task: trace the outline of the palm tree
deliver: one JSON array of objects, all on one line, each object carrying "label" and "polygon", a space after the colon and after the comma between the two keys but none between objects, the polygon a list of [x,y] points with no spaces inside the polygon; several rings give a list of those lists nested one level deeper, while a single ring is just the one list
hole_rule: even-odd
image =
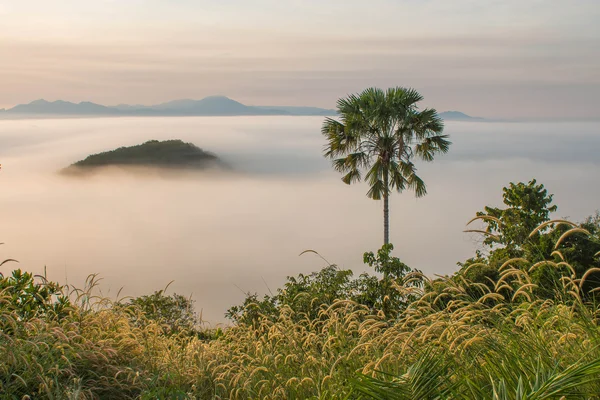
[{"label": "palm tree", "polygon": [[328,118],[323,122],[322,133],[328,140],[324,156],[332,159],[333,167],[344,175],[341,180],[347,184],[360,181],[366,171],[365,179],[371,187],[366,196],[376,200],[384,199],[384,244],[389,244],[389,195],[394,189],[401,192],[407,189],[413,190],[418,198],[426,195],[426,185],[418,175],[413,159],[419,158],[425,161],[433,161],[435,154],[447,152],[451,143],[447,135],[443,135],[443,122],[434,108],[419,110],[417,103],[424,98],[414,89],[395,87],[386,91],[376,88],[371,88],[338,100],[337,105],[339,120]]}]

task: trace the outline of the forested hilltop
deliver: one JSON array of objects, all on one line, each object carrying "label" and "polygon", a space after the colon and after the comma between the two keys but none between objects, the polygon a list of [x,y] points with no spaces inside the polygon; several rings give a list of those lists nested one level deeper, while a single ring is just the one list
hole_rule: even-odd
[{"label": "forested hilltop", "polygon": [[113,166],[141,166],[175,168],[185,168],[202,169],[214,167],[223,167],[226,165],[215,155],[205,151],[193,144],[184,142],[180,140],[168,140],[164,141],[152,140],[139,145],[128,147],[121,147],[114,150],[91,155],[80,161],[76,162],[64,170],[64,172],[80,172],[100,167]]}]

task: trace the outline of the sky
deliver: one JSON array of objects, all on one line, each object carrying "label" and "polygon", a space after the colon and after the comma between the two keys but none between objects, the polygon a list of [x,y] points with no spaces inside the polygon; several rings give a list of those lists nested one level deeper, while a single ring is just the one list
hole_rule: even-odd
[{"label": "sky", "polygon": [[600,99],[600,3],[596,0],[371,0],[177,0],[0,0],[0,109],[42,98],[48,100],[91,101],[106,105],[127,104],[154,104],[175,99],[225,95],[249,105],[306,105],[333,108],[338,98],[371,86],[404,86],[416,88],[425,96],[424,105],[443,111],[454,110],[489,118],[597,118]]}]

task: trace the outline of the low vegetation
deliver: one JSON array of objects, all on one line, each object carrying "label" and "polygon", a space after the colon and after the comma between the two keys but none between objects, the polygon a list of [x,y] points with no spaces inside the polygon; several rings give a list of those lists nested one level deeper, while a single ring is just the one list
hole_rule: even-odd
[{"label": "low vegetation", "polygon": [[600,316],[596,295],[600,289],[600,218],[596,215],[579,224],[549,219],[555,208],[544,187],[534,181],[509,185],[504,192],[505,208],[485,208],[470,225],[480,223],[485,240],[474,258],[461,262],[456,274],[431,279],[392,256],[390,244],[375,253],[366,253],[364,260],[376,273],[356,276],[331,264],[315,274],[294,276],[276,293],[262,297],[250,293],[243,303],[227,311],[234,324],[223,330],[204,330],[189,298],[161,291],[140,298],[116,301],[95,297],[95,276],[82,290],[66,287],[17,271],[0,279],[0,392],[4,398],[87,399],[478,399],[502,400],[549,399],[597,399],[600,390]]}]

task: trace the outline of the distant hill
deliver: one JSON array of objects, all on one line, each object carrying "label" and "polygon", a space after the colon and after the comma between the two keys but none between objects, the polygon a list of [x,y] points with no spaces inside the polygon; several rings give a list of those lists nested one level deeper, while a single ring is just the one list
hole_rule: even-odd
[{"label": "distant hill", "polygon": [[333,116],[337,114],[337,111],[332,109],[325,109],[313,107],[289,106],[257,106],[256,108],[266,110],[271,110],[287,112],[291,115],[317,116],[319,115],[326,116]]},{"label": "distant hill", "polygon": [[445,120],[460,120],[464,121],[471,120],[473,121],[478,120],[483,120],[483,118],[477,117],[473,117],[458,111],[446,111],[444,112],[438,113],[440,117]]},{"label": "distant hill", "polygon": [[41,99],[27,104],[18,105],[5,111],[9,113],[51,114],[85,114],[89,115],[104,114],[111,114],[115,111],[108,107],[89,102],[81,102],[77,104],[75,103],[59,100],[52,102]]},{"label": "distant hill", "polygon": [[152,140],[139,145],[119,148],[114,150],[91,155],[80,161],[76,162],[62,171],[64,173],[74,173],[89,172],[99,167],[114,166],[142,166],[166,168],[204,169],[211,168],[228,168],[225,164],[215,155],[199,148],[193,144],[184,142],[180,140],[170,140],[162,141]]},{"label": "distant hill", "polygon": [[208,116],[266,115],[336,115],[335,110],[331,110],[313,107],[273,106],[268,107],[258,106],[248,106],[224,96],[211,96],[200,100],[193,100],[189,99],[177,100],[150,106],[121,104],[109,107],[89,102],[73,103],[60,100],[51,102],[44,100],[37,100],[27,104],[18,105],[5,111],[3,115],[18,114],[48,115],[89,116]]},{"label": "distant hill", "polygon": [[200,115],[213,116],[226,115],[230,116],[239,115],[289,115],[289,113],[281,109],[265,109],[258,107],[247,106],[239,102],[223,96],[212,96],[199,100],[177,100],[152,106],[148,108],[155,112],[164,112],[171,115]]},{"label": "distant hill", "polygon": [[139,104],[133,105],[124,104],[120,104],[118,105],[109,107],[109,108],[124,111],[133,110],[137,110],[146,109],[149,107],[144,105]]},{"label": "distant hill", "polygon": [[[51,102],[42,99],[26,104],[21,104],[6,110],[0,110],[0,114],[6,117],[13,115],[45,115],[80,116],[243,116],[276,115],[305,116],[337,116],[336,110],[313,107],[289,106],[249,106],[224,96],[210,96],[200,100],[186,99],[176,100],[149,106],[137,104],[135,105],[121,104],[114,106],[106,106],[88,102],[75,103],[59,100]],[[439,113],[440,117],[445,120],[469,121],[484,120],[481,118],[473,117],[458,111],[448,111]]]},{"label": "distant hill", "polygon": [[200,100],[192,100],[188,99],[184,100],[177,100],[152,106],[152,109],[159,110],[168,110],[195,111],[205,113],[247,113],[250,107],[236,101],[223,96],[210,96]]}]

